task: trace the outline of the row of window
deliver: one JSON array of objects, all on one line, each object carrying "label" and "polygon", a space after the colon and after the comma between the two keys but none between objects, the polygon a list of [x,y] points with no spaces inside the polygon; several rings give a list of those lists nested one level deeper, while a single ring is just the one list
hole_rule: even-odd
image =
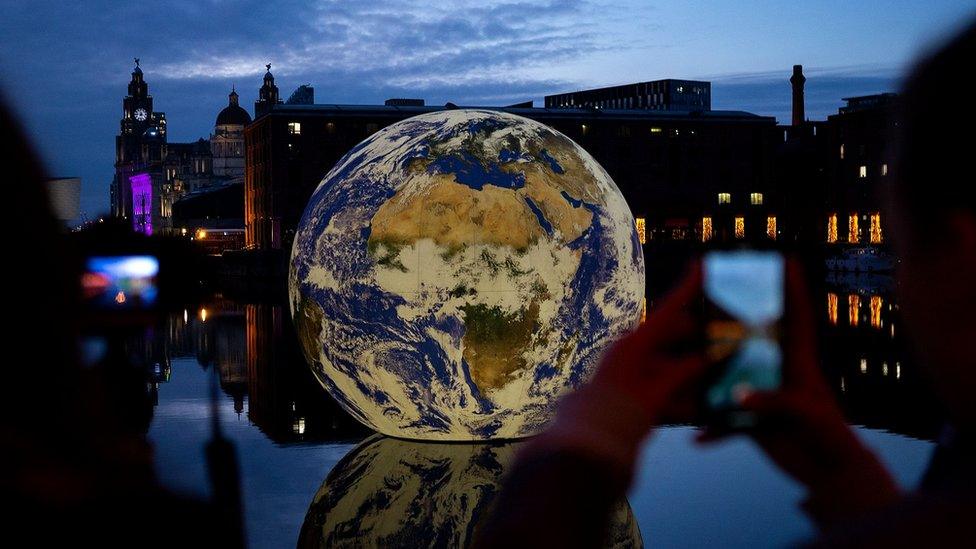
[{"label": "row of window", "polygon": [[[883,298],[879,295],[871,295],[868,299],[868,315],[862,315],[862,296],[856,293],[852,293],[847,295],[847,311],[848,325],[855,328],[864,320],[869,321],[872,328],[882,329],[886,326],[882,315],[884,308]],[[827,297],[827,313],[829,322],[833,325],[837,325],[839,318],[839,304],[840,300],[838,294],[830,292]],[[862,374],[867,373],[867,359],[861,359],[860,370]],[[888,368],[887,363],[883,363],[882,370],[882,375],[888,375]],[[890,322],[890,337],[894,338],[894,323]],[[896,377],[900,377],[900,364],[896,362]],[[887,310],[892,311],[892,306],[889,302]]]},{"label": "row of window", "polygon": [[[754,192],[749,194],[750,205],[762,205],[764,197],[763,198],[763,193],[758,192]],[[731,193],[718,193],[718,204],[731,204]]]},{"label": "row of window", "polygon": [[[648,93],[643,95],[597,100],[583,100],[579,105],[586,107],[627,109],[649,107],[663,105],[667,98],[665,93]],[[573,97],[569,97],[559,103],[559,107],[564,108],[577,106]],[[678,92],[681,93],[680,87]]]},{"label": "row of window", "polygon": [[[689,129],[681,130],[677,128],[670,128],[666,130],[668,136],[676,137],[682,134],[682,130],[685,135],[697,136],[697,131],[693,129]],[[633,134],[632,126],[618,126],[616,129],[616,135],[619,137],[631,137]],[[665,129],[657,126],[653,126],[649,128],[649,132],[654,135],[660,137],[660,134],[665,133]],[[590,127],[586,124],[580,124],[580,133],[585,136],[590,132]]]},{"label": "row of window", "polygon": [[[858,168],[858,178],[866,178],[868,175],[868,169],[867,165],[860,165]],[[888,176],[888,163],[882,163],[880,169],[880,176]]]},{"label": "row of window", "polygon": [[[302,126],[301,122],[287,122],[287,132],[291,135],[302,135]],[[630,126],[621,126],[617,128],[617,135],[621,137],[629,137],[633,134]],[[366,133],[369,135],[378,131],[379,127],[378,123],[367,123],[365,126]],[[649,127],[650,134],[659,134],[664,133],[664,129],[657,126]],[[326,125],[327,132],[331,134],[335,132],[335,124],[329,121]],[[582,135],[587,135],[590,129],[587,124],[580,124],[580,130]],[[676,128],[672,128],[668,130],[669,135],[678,136],[682,132]],[[696,130],[684,130],[688,135],[696,135]]]},{"label": "row of window", "polygon": [[[287,130],[290,135],[301,135],[302,131],[301,124],[300,122],[287,122]],[[368,136],[379,130],[379,123],[365,123],[365,130]],[[335,132],[335,122],[327,122],[325,126],[327,133],[331,134]]]},{"label": "row of window", "polygon": [[[881,223],[880,213],[873,213],[869,215],[860,215],[855,212],[848,215],[848,228],[846,242],[853,244],[860,244],[864,236],[861,226],[861,220],[868,221],[868,242],[872,244],[879,244],[883,242],[882,228]],[[832,214],[828,217],[827,224],[827,243],[836,243],[839,241],[838,234],[838,218],[837,214]]]},{"label": "row of window", "polygon": [[[733,220],[733,231],[735,239],[744,239],[746,235],[745,217],[741,216],[736,216]],[[713,237],[713,221],[711,217],[702,217],[702,242],[709,242]],[[766,236],[771,240],[776,240],[778,233],[776,216],[767,216],[766,223]]]},{"label": "row of window", "polygon": [[[712,217],[703,217],[701,237],[703,242],[710,241],[713,237],[713,221]],[[735,239],[744,239],[746,235],[745,232],[745,218],[742,216],[738,216],[733,219],[733,228]],[[777,220],[776,216],[767,216],[766,223],[766,234],[769,239],[773,240],[777,240]],[[646,244],[646,219],[638,216],[635,220],[635,226],[640,244]]]}]

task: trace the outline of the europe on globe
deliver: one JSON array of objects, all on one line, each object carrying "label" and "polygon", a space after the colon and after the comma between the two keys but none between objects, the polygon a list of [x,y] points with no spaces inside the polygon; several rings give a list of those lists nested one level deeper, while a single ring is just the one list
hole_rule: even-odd
[{"label": "europe on globe", "polygon": [[568,137],[540,123],[507,112],[479,109],[454,109],[423,114],[386,127],[356,146],[327,174],[312,195],[296,233],[290,261],[289,303],[304,353],[321,385],[355,418],[385,435],[428,440],[477,440],[518,438],[537,433],[552,418],[558,398],[587,380],[606,346],[638,325],[644,296],[644,259],[632,214],[615,183],[595,160]]}]

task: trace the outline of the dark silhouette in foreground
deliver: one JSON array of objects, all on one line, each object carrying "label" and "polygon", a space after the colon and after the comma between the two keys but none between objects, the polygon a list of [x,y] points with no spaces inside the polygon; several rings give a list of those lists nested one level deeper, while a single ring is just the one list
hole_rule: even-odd
[{"label": "dark silhouette in foreground", "polygon": [[4,462],[0,478],[0,500],[4,507],[7,539],[16,544],[41,547],[77,545],[159,547],[181,544],[237,547],[244,545],[234,448],[218,432],[207,450],[214,479],[214,502],[202,501],[174,494],[160,486],[154,474],[152,450],[145,437],[152,408],[146,393],[146,374],[137,370],[117,343],[146,319],[142,315],[105,321],[109,333],[103,358],[93,363],[82,363],[78,341],[83,330],[92,330],[92,318],[82,313],[79,288],[81,251],[72,247],[50,213],[42,167],[5,106],[0,100],[0,136],[5,184],[10,193],[8,215],[17,235],[8,239],[6,308],[8,337],[8,359],[0,402],[0,452]]},{"label": "dark silhouette in foreground", "polygon": [[[803,508],[821,531],[817,545],[924,546],[971,543],[976,515],[976,354],[972,349],[976,301],[976,192],[968,160],[975,141],[970,133],[976,121],[970,108],[950,118],[938,110],[946,90],[955,88],[976,57],[976,24],[915,70],[904,91],[898,168],[887,217],[894,220],[894,243],[901,260],[898,275],[903,311],[919,359],[924,363],[950,420],[921,485],[914,492],[902,493],[877,457],[860,442],[845,420],[819,372],[812,312],[798,262],[787,263],[784,387],[775,393],[753,394],[745,403],[761,420],[749,435],[774,463],[808,489]],[[700,267],[696,264],[683,282],[652,311],[643,327],[611,347],[591,382],[562,402],[555,424],[523,449],[477,542],[483,547],[528,546],[591,547],[601,545],[612,505],[630,486],[640,445],[662,421],[695,421],[697,396],[709,368],[699,347],[700,321],[695,312],[702,288]],[[722,437],[705,431],[700,437],[702,443]]]}]

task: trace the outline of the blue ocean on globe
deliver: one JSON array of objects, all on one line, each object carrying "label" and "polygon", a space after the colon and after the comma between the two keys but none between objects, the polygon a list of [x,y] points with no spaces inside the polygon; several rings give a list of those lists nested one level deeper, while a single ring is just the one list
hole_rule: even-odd
[{"label": "blue ocean on globe", "polygon": [[381,433],[406,438],[433,440],[476,440],[521,438],[538,432],[552,418],[558,398],[588,380],[606,346],[638,325],[644,304],[644,260],[632,213],[611,178],[590,155],[566,136],[540,123],[506,112],[478,109],[453,109],[420,115],[383,128],[352,149],[323,179],[309,201],[297,231],[290,260],[289,303],[304,352],[320,384],[354,417]]}]

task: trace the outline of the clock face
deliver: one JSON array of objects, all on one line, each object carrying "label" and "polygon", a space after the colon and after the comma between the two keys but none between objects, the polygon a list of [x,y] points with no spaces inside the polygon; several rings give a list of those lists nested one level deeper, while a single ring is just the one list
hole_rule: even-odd
[{"label": "clock face", "polygon": [[145,121],[147,118],[147,112],[144,108],[139,108],[135,110],[134,115],[135,119],[139,121]]}]

